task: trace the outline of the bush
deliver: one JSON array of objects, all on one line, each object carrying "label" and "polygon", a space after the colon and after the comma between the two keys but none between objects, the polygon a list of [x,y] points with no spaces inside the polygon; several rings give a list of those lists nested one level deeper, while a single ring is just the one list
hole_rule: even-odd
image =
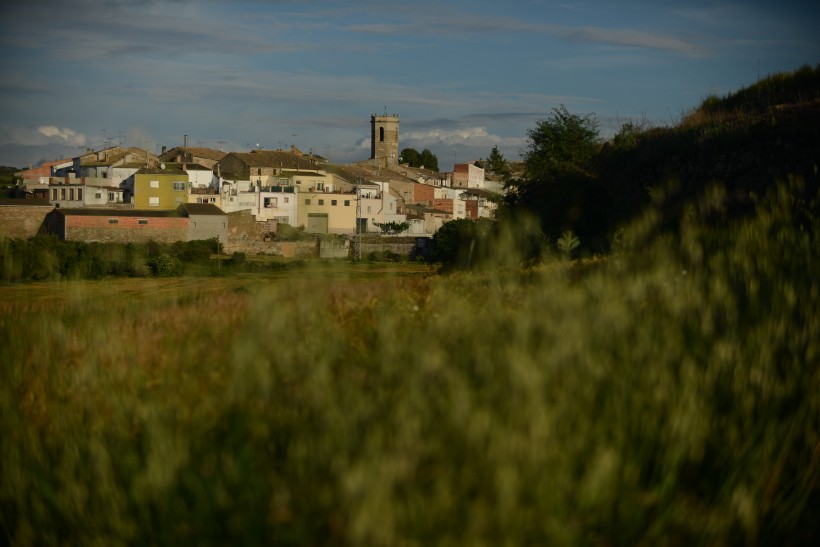
[{"label": "bush", "polygon": [[159,277],[172,277],[182,275],[182,262],[177,258],[166,253],[162,253],[149,262],[149,266],[153,275]]},{"label": "bush", "polygon": [[301,241],[313,238],[313,234],[306,233],[304,226],[294,227],[288,224],[280,223],[277,227],[277,232],[273,235],[273,239],[277,241]]}]

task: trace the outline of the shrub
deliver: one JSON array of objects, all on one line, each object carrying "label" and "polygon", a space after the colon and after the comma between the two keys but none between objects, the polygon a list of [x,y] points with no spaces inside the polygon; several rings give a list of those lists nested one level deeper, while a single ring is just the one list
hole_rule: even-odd
[{"label": "shrub", "polygon": [[166,253],[162,253],[149,262],[149,266],[153,275],[159,277],[172,277],[182,275],[182,262],[177,258]]}]

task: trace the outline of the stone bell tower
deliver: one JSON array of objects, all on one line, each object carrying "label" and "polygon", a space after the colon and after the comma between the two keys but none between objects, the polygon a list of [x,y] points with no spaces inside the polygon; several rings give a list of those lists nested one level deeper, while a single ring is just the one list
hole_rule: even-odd
[{"label": "stone bell tower", "polygon": [[399,123],[399,119],[398,115],[374,115],[371,116],[371,158],[377,165],[388,166],[392,166],[398,164],[399,154],[398,143]]}]

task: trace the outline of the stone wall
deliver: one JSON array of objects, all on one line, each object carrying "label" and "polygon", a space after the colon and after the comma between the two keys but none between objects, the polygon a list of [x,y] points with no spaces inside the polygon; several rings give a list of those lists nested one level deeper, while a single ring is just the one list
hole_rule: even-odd
[{"label": "stone wall", "polygon": [[247,210],[232,212],[227,215],[228,219],[228,236],[226,248],[236,245],[242,245],[246,242],[251,242],[262,241],[264,236],[269,230],[269,226],[267,222],[257,222],[253,214]]},{"label": "stone wall", "polygon": [[53,206],[0,205],[0,238],[19,239],[27,239],[36,235],[42,230],[45,230],[44,222],[47,215],[53,210]]},{"label": "stone wall", "polygon": [[[304,258],[321,256],[326,258],[335,257],[339,258],[349,256],[350,250],[350,239],[320,242],[319,238],[293,242],[265,241],[271,227],[268,222],[257,222],[249,211],[239,211],[228,214],[228,243],[224,245],[224,251],[229,254],[235,252],[299,258]],[[362,256],[366,257],[369,253],[377,253],[390,252],[407,256],[411,255],[415,246],[415,237],[382,237],[364,236],[362,243]]]},{"label": "stone wall", "polygon": [[405,256],[410,256],[415,247],[415,243],[392,242],[386,239],[384,242],[376,243],[362,243],[362,257],[366,258],[369,253],[382,253],[389,252]]}]

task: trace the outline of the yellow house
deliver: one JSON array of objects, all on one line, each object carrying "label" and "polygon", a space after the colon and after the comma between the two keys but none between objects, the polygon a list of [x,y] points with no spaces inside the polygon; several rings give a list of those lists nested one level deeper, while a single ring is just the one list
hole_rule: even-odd
[{"label": "yellow house", "polygon": [[187,203],[189,181],[188,174],[177,166],[169,164],[162,168],[141,168],[134,174],[134,195],[133,199],[136,209],[176,210],[180,204]]},{"label": "yellow house", "polygon": [[356,193],[339,193],[299,192],[296,196],[298,200],[297,205],[297,225],[305,227],[306,233],[351,234],[355,232],[356,220]]}]

